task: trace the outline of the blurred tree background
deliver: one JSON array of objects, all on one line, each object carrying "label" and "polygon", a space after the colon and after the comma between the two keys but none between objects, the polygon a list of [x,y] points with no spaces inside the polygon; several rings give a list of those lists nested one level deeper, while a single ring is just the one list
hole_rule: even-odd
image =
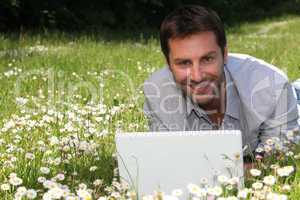
[{"label": "blurred tree background", "polygon": [[166,14],[178,7],[185,4],[198,4],[209,7],[218,12],[225,24],[228,25],[245,21],[253,20],[285,14],[300,14],[300,0],[1,0],[0,5],[0,31],[8,31],[15,30],[15,31],[31,29],[49,29],[74,31],[89,30],[100,30],[105,28],[114,29],[120,29],[137,30],[143,28],[158,28],[162,20]]}]

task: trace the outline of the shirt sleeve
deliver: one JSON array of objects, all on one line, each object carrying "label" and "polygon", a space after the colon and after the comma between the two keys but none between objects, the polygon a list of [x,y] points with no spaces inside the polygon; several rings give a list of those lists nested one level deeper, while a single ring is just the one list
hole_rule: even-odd
[{"label": "shirt sleeve", "polygon": [[292,87],[291,87],[290,83],[287,82],[284,86],[281,92],[278,97],[275,101],[276,105],[274,110],[270,117],[260,126],[260,144],[264,144],[268,139],[275,137],[282,139],[285,137],[287,132],[291,130],[295,130],[299,129],[298,118],[298,114],[297,101],[293,93]]}]

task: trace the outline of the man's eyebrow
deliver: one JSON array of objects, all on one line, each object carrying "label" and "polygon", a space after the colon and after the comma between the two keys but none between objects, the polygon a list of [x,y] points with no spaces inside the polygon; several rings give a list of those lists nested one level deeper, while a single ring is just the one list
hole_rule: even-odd
[{"label": "man's eyebrow", "polygon": [[211,51],[205,54],[200,58],[202,58],[213,55],[217,53],[216,51]]},{"label": "man's eyebrow", "polygon": [[191,59],[187,58],[177,58],[173,61],[178,62],[185,61],[189,61]]},{"label": "man's eyebrow", "polygon": [[[209,52],[208,52],[201,56],[200,59],[205,58],[205,57],[213,55],[217,53],[216,51],[211,51]],[[191,59],[187,58],[176,58],[175,57],[174,62],[188,61]]]}]

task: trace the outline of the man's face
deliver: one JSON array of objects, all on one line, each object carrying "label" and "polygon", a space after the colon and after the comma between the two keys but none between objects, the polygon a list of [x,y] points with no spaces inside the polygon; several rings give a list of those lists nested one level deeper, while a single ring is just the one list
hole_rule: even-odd
[{"label": "man's face", "polygon": [[223,75],[223,67],[227,57],[227,49],[225,49],[223,56],[221,49],[216,42],[216,38],[213,32],[203,32],[195,34],[182,38],[169,39],[169,47],[170,51],[169,56],[169,64],[172,72],[178,85],[182,88],[184,92],[192,98],[194,102],[204,107],[210,104],[213,99],[219,98],[219,89],[224,78]]}]

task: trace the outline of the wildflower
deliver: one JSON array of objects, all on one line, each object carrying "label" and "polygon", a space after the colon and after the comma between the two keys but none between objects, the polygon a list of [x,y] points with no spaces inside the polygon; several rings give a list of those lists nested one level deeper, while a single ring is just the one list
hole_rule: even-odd
[{"label": "wildflower", "polygon": [[260,153],[261,153],[265,150],[263,148],[259,147],[257,148],[256,148],[255,152]]},{"label": "wildflower", "polygon": [[278,197],[280,197],[280,200],[287,200],[288,199],[286,195],[282,194]]},{"label": "wildflower", "polygon": [[275,199],[278,200],[276,199],[281,200],[287,200],[287,199],[286,195],[282,195],[275,193],[270,192],[270,193],[267,194],[266,199],[269,200],[273,200]]},{"label": "wildflower", "polygon": [[16,99],[16,103],[21,106],[25,105],[28,101],[28,99],[21,97],[17,97]]},{"label": "wildflower", "polygon": [[271,139],[267,139],[265,143],[270,146],[272,146],[274,143],[273,139],[269,138]]},{"label": "wildflower", "polygon": [[237,177],[234,177],[230,178],[227,182],[229,183],[227,184],[234,185],[235,185],[239,183],[239,178]]},{"label": "wildflower", "polygon": [[18,187],[16,192],[17,196],[22,197],[25,195],[26,195],[27,191],[27,189],[25,187],[21,186],[22,187]]},{"label": "wildflower", "polygon": [[52,188],[47,192],[52,199],[59,199],[63,197],[63,195],[64,191],[60,188],[59,187],[56,187]]},{"label": "wildflower", "polygon": [[33,160],[35,158],[34,154],[30,153],[26,153],[25,156],[26,159]]},{"label": "wildflower", "polygon": [[294,138],[294,131],[289,131],[286,133],[286,137],[290,140],[293,140]]},{"label": "wildflower", "polygon": [[92,200],[92,196],[91,195],[88,191],[82,189],[78,189],[80,190],[77,190],[77,195],[81,198],[79,199],[86,200]]},{"label": "wildflower", "polygon": [[49,174],[50,173],[50,169],[46,167],[41,167],[40,170],[41,173],[45,174]]},{"label": "wildflower", "polygon": [[288,151],[286,154],[286,156],[294,156],[294,153],[292,151]]},{"label": "wildflower", "polygon": [[37,192],[33,189],[29,189],[28,191],[27,189],[26,196],[28,199],[35,199],[37,196]]},{"label": "wildflower", "polygon": [[91,171],[89,172],[94,172],[98,167],[97,166],[93,166],[92,167],[91,166],[89,170]]},{"label": "wildflower", "polygon": [[246,199],[248,195],[248,190],[244,189],[242,191],[241,189],[238,193],[238,198]]},{"label": "wildflower", "polygon": [[188,183],[187,189],[188,187],[188,191],[192,194],[196,195],[200,193],[201,190],[200,187],[194,184],[190,183],[189,185]]},{"label": "wildflower", "polygon": [[219,183],[224,184],[226,184],[228,180],[228,177],[227,177],[223,175],[219,175],[221,176],[217,176],[219,177],[217,178]]},{"label": "wildflower", "polygon": [[55,182],[48,180],[47,180],[43,182],[43,185],[45,188],[52,189],[58,186],[57,185]]},{"label": "wildflower", "polygon": [[170,195],[163,195],[162,199],[165,200],[179,200],[178,197]]},{"label": "wildflower", "polygon": [[235,153],[234,155],[234,159],[237,161],[241,159],[241,154],[239,153]]},{"label": "wildflower", "polygon": [[17,177],[17,174],[15,173],[10,173],[9,178],[13,178]]},{"label": "wildflower", "polygon": [[121,189],[122,187],[125,191],[126,190],[130,187],[129,183],[124,180],[122,180],[120,181]]},{"label": "wildflower", "polygon": [[266,194],[267,193],[263,190],[256,190],[253,192],[253,196],[251,199],[252,200],[252,198],[254,198],[256,200],[260,199],[264,199]]},{"label": "wildflower", "polygon": [[263,188],[263,184],[260,182],[256,182],[252,184],[252,188],[256,190],[262,189]]},{"label": "wildflower", "polygon": [[[154,200],[155,198],[151,195],[145,195],[147,196],[143,196],[142,199],[143,200]],[[102,200],[106,200],[107,199],[100,199]],[[99,200],[99,199],[101,198],[97,199]]]},{"label": "wildflower", "polygon": [[22,184],[23,183],[22,179],[17,177],[14,177],[9,179],[9,183],[14,186],[18,186]]},{"label": "wildflower", "polygon": [[102,185],[103,181],[100,179],[96,179],[93,183],[94,186],[98,186]]},{"label": "wildflower", "polygon": [[199,197],[206,197],[207,195],[207,189],[203,188],[201,188],[199,193],[196,195]]},{"label": "wildflower", "polygon": [[294,155],[295,160],[296,159],[300,159],[300,154],[296,154],[298,155]]},{"label": "wildflower", "polygon": [[233,189],[233,185],[228,185],[224,188],[226,188],[226,190],[231,191]]},{"label": "wildflower", "polygon": [[281,177],[286,177],[290,175],[294,170],[294,167],[292,166],[285,166],[285,167],[277,169],[277,174]]},{"label": "wildflower", "polygon": [[65,175],[61,173],[60,173],[56,175],[55,178],[60,181],[63,181],[65,179]]},{"label": "wildflower", "polygon": [[209,188],[208,191],[209,194],[215,196],[220,196],[223,192],[222,188],[218,186],[213,187],[215,188]]},{"label": "wildflower", "polygon": [[[73,195],[67,195],[65,198],[65,200],[79,200],[79,198]],[[101,198],[97,199],[99,200]]]},{"label": "wildflower", "polygon": [[81,183],[81,185],[80,183],[78,187],[80,188],[78,189],[85,190],[87,189],[87,185],[83,183]]},{"label": "wildflower", "polygon": [[134,191],[128,191],[126,194],[127,197],[129,197],[129,199],[137,199],[137,193]]},{"label": "wildflower", "polygon": [[46,178],[44,177],[38,177],[37,181],[40,183],[44,183],[46,180]]},{"label": "wildflower", "polygon": [[[107,200],[107,197],[105,196],[101,197],[100,197],[96,200]],[[143,200],[145,199],[143,198],[142,198]]]},{"label": "wildflower", "polygon": [[58,157],[54,159],[53,162],[54,165],[57,166],[61,163],[61,159],[62,158]]},{"label": "wildflower", "polygon": [[59,144],[59,139],[55,136],[53,136],[49,138],[50,145],[53,146]]},{"label": "wildflower", "polygon": [[272,147],[268,145],[265,145],[264,147],[264,151],[267,153],[271,152],[272,151]]},{"label": "wildflower", "polygon": [[230,196],[225,199],[227,200],[238,200],[238,198],[234,196]]},{"label": "wildflower", "polygon": [[264,176],[263,182],[267,185],[271,186],[275,184],[276,180],[274,176],[270,175],[265,177]]},{"label": "wildflower", "polygon": [[172,191],[172,195],[178,197],[182,195],[183,193],[181,189],[176,189]]},{"label": "wildflower", "polygon": [[257,169],[251,169],[250,172],[251,175],[255,177],[260,176],[261,175],[261,171]]},{"label": "wildflower", "polygon": [[282,190],[286,192],[289,192],[291,190],[291,186],[287,184],[285,184],[282,186]]},{"label": "wildflower", "polygon": [[6,191],[10,190],[10,185],[6,183],[5,183],[0,186],[0,187],[2,191]]},{"label": "wildflower", "polygon": [[274,170],[277,170],[280,166],[277,164],[273,164],[269,166],[271,167],[270,168]]}]

